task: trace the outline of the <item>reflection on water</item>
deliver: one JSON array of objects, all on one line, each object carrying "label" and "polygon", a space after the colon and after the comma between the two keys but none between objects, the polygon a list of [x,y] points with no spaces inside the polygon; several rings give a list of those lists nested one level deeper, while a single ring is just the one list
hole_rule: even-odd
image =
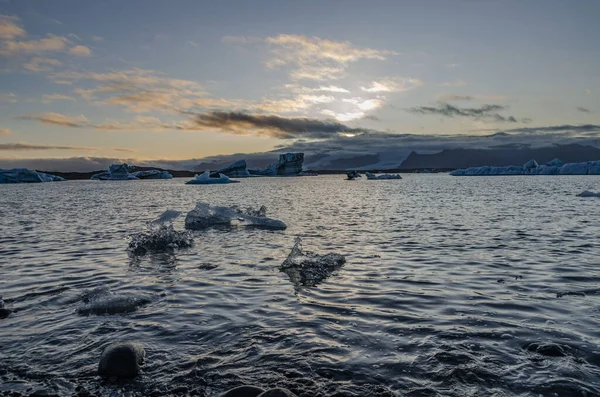
[{"label": "reflection on water", "polygon": [[[92,183],[87,181],[52,184],[0,186],[0,294],[10,315],[0,321],[0,393],[30,394],[37,389],[61,395],[92,393],[107,396],[120,392],[143,396],[176,394],[213,396],[240,384],[287,388],[301,396],[515,396],[575,396],[600,394],[600,242],[600,209],[597,198],[576,197],[582,190],[598,191],[599,177],[505,177],[453,178],[446,175],[407,175],[403,180],[346,182],[341,175],[312,178],[252,178],[235,185],[187,186],[181,180]],[[168,209],[188,213],[199,201],[223,206],[268,207],[269,216],[287,223],[287,231],[235,228],[192,231],[194,245],[135,256],[128,249],[128,236],[146,230],[147,224]],[[146,347],[147,357],[142,376],[133,382],[111,383],[96,377],[97,362],[106,343],[123,340],[137,341]],[[305,247],[319,254],[340,253],[347,262],[316,285],[297,288],[280,269],[299,235]],[[86,292],[99,288],[108,293],[97,298],[107,308],[133,309],[80,313]],[[174,221],[174,230],[184,231],[182,216]]]}]

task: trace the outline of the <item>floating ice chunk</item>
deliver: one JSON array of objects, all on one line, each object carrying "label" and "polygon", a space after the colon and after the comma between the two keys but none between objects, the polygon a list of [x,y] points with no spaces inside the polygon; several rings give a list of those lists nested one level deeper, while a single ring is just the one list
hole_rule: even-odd
[{"label": "floating ice chunk", "polygon": [[236,207],[226,207],[212,206],[206,203],[198,203],[194,209],[188,213],[185,219],[185,225],[187,229],[198,230],[205,229],[214,226],[231,226],[236,225],[278,230],[286,229],[287,226],[282,221],[266,217],[266,207],[262,207],[258,210],[247,209],[245,212]]},{"label": "floating ice chunk", "polygon": [[143,255],[149,252],[159,252],[172,251],[179,248],[186,248],[192,246],[193,242],[193,235],[188,231],[175,231],[171,222],[178,217],[181,213],[178,211],[167,210],[157,219],[149,223],[148,230],[134,234],[129,237],[129,245],[128,250],[135,255]]},{"label": "floating ice chunk", "polygon": [[399,174],[381,174],[379,175],[373,174],[369,172],[365,172],[365,174],[368,180],[381,180],[398,179],[402,179],[401,175]]},{"label": "floating ice chunk", "polygon": [[563,163],[560,159],[556,158],[550,161],[551,162],[546,163],[547,166],[560,167],[564,164]]},{"label": "floating ice chunk", "polygon": [[302,247],[301,240],[298,236],[295,240],[295,244],[287,258],[281,265],[280,270],[288,275],[291,281],[297,286],[314,286],[329,276],[334,271],[340,268],[345,262],[345,256],[335,253],[321,255],[308,251],[303,252]]},{"label": "floating ice chunk", "polygon": [[346,174],[347,176],[347,180],[354,180],[355,178],[362,177],[362,175],[356,171],[351,171]]},{"label": "floating ice chunk", "polygon": [[139,171],[131,173],[131,175],[132,175],[138,179],[173,179],[173,176],[169,173],[170,172],[153,169],[151,170]]},{"label": "floating ice chunk", "polygon": [[194,179],[187,181],[186,184],[223,184],[236,183],[240,182],[236,180],[232,180],[224,174],[219,174],[217,178],[210,177],[210,172],[206,170],[203,174],[194,176]]},{"label": "floating ice chunk", "polygon": [[600,197],[600,192],[584,191],[583,192],[578,194],[577,196],[580,197]]},{"label": "floating ice chunk", "polygon": [[533,159],[531,160],[530,160],[523,165],[523,169],[526,170],[530,170],[538,167],[538,163]]},{"label": "floating ice chunk", "polygon": [[91,290],[85,291],[82,295],[81,299],[83,303],[77,310],[78,314],[87,316],[88,315],[116,314],[123,313],[128,313],[136,311],[140,307],[152,302],[150,298],[144,295],[122,294],[114,294],[107,288],[101,287]]},{"label": "floating ice chunk", "polygon": [[15,168],[11,169],[0,169],[0,184],[17,183],[37,183],[46,182],[67,181],[64,178],[57,176],[23,168]]},{"label": "floating ice chunk", "polygon": [[534,159],[521,166],[491,167],[493,166],[474,167],[452,171],[450,174],[454,176],[479,176],[502,175],[600,175],[600,161],[591,161],[579,163],[569,163],[563,164],[559,159],[555,159],[545,165],[538,166]]}]

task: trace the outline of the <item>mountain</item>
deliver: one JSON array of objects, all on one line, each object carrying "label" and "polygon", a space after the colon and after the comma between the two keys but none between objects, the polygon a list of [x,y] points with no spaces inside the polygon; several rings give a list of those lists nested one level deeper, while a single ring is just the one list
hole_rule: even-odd
[{"label": "mountain", "polygon": [[451,169],[485,166],[498,166],[521,165],[534,158],[538,163],[543,164],[557,157],[565,163],[583,162],[583,161],[600,160],[600,149],[595,147],[576,144],[570,144],[536,148],[517,148],[471,149],[448,149],[434,154],[420,154],[414,151],[401,163],[400,169],[440,168]]}]

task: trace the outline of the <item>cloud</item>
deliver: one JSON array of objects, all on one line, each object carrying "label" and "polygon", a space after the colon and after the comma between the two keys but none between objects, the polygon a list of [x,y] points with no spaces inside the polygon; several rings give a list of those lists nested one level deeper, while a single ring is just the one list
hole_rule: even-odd
[{"label": "cloud", "polygon": [[0,103],[4,102],[11,103],[16,103],[17,101],[17,96],[13,93],[4,94],[0,93]]},{"label": "cloud", "polygon": [[322,91],[338,93],[347,93],[351,92],[346,89],[339,87],[331,85],[332,86],[321,86],[316,90],[321,91]]},{"label": "cloud", "polygon": [[456,63],[449,63],[451,64],[447,64],[446,67],[451,68],[455,68],[460,66],[460,64]]},{"label": "cloud", "polygon": [[423,83],[418,79],[412,78],[397,77],[393,78],[388,78],[383,80],[377,81],[373,81],[370,87],[360,87],[363,91],[372,93],[387,92],[402,92],[410,90],[423,85]]},{"label": "cloud", "polygon": [[65,95],[54,93],[56,94],[47,94],[43,95],[42,103],[50,103],[51,101],[58,100],[62,100],[75,101],[75,98]]},{"label": "cloud", "polygon": [[0,128],[0,135],[2,135],[6,136],[11,135],[11,133],[10,129],[6,128]]},{"label": "cloud", "polygon": [[576,107],[577,110],[584,113],[590,113],[592,112],[588,109],[583,107]]},{"label": "cloud", "polygon": [[186,42],[188,43],[187,44],[193,47],[198,47],[198,44],[195,42],[190,40]]},{"label": "cloud", "polygon": [[57,113],[47,112],[49,113],[34,114],[30,114],[16,117],[17,119],[28,120],[32,120],[37,121],[43,124],[50,125],[55,125],[59,126],[75,128],[79,128],[88,127],[89,125],[88,119],[83,115],[72,117]]},{"label": "cloud", "polygon": [[37,57],[33,57],[27,62],[23,64],[23,67],[28,70],[36,73],[49,71],[53,70],[53,67],[57,67],[63,64],[58,60],[49,58]]},{"label": "cloud", "polygon": [[443,86],[456,87],[464,86],[468,83],[460,79],[459,79],[452,82],[446,82],[442,83]]},{"label": "cloud", "polygon": [[295,80],[307,79],[316,80],[338,79],[343,77],[349,64],[365,59],[378,60],[385,60],[389,56],[397,53],[393,51],[358,47],[347,41],[337,41],[324,39],[317,37],[309,37],[301,35],[282,34],[262,39],[254,37],[240,36],[224,36],[221,40],[228,43],[245,44],[266,43],[270,48],[271,57],[266,63],[267,67],[274,69],[287,66],[290,77]]},{"label": "cloud", "polygon": [[554,126],[532,127],[511,129],[505,131],[523,134],[536,135],[545,135],[551,133],[559,133],[563,135],[573,136],[593,136],[597,137],[600,136],[600,125],[588,124],[584,124],[580,125],[558,125]]},{"label": "cloud", "polygon": [[18,19],[14,17],[4,15],[0,15],[0,40],[11,40],[20,37],[26,36],[26,31],[20,27],[17,23]]},{"label": "cloud", "polygon": [[70,54],[78,56],[89,56],[91,55],[91,51],[88,47],[81,45],[77,45],[73,47],[69,50]]},{"label": "cloud", "polygon": [[587,89],[585,91],[587,95],[591,95],[591,90]]},{"label": "cloud", "polygon": [[49,145],[39,145],[26,143],[22,142],[16,143],[8,143],[0,144],[0,151],[28,151],[51,150],[70,150],[89,151],[96,150],[95,148],[85,147],[71,146]]},{"label": "cloud", "polygon": [[[448,104],[443,103],[438,105],[438,107],[429,107],[421,106],[408,109],[409,112],[417,114],[428,115],[438,115],[446,117],[462,117],[471,118],[477,120],[484,120],[498,122],[519,122],[514,116],[502,116],[497,112],[509,109],[505,106],[487,104],[483,105],[479,108],[461,108]],[[526,122],[524,118],[521,122]]]},{"label": "cloud", "polygon": [[92,36],[92,40],[96,42],[100,42],[104,40],[102,37],[98,36]]},{"label": "cloud", "polygon": [[2,42],[0,48],[0,55],[11,56],[9,55],[28,54],[38,54],[43,52],[60,51],[64,50],[67,46],[69,42],[68,38],[53,35],[49,35],[45,38],[36,40],[20,41],[14,41],[10,40]]},{"label": "cloud", "polygon": [[313,138],[322,138],[344,132],[351,133],[365,132],[365,129],[351,128],[343,124],[329,120],[324,120],[302,117],[285,117],[274,115],[251,114],[239,112],[226,112],[216,111],[214,112],[197,114],[193,117],[192,121],[195,127],[205,130],[215,129],[238,134],[243,134],[252,133],[282,139]]},{"label": "cloud", "polygon": [[478,100],[487,101],[508,101],[508,98],[504,96],[490,95],[460,95],[445,93],[437,95],[437,99],[443,101],[474,101]]}]

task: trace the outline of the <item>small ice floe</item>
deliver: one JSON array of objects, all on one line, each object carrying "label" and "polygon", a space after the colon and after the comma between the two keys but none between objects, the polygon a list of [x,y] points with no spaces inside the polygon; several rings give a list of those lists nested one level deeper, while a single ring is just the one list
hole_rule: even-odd
[{"label": "small ice floe", "polygon": [[11,169],[0,169],[0,184],[19,183],[33,183],[50,182],[67,181],[64,178],[57,176],[23,168],[15,168]]},{"label": "small ice floe", "polygon": [[301,240],[298,236],[295,240],[295,244],[287,258],[280,267],[280,271],[285,272],[295,286],[314,286],[329,276],[334,271],[342,267],[345,262],[345,256],[335,253],[330,253],[325,255],[321,255],[308,251],[303,251],[302,248]]},{"label": "small ice floe", "polygon": [[78,314],[86,316],[91,315],[115,314],[130,313],[135,311],[140,307],[150,303],[151,301],[150,297],[140,294],[113,294],[107,287],[100,287],[94,289],[85,291],[81,297],[82,304],[77,310]]},{"label": "small ice floe", "polygon": [[365,172],[365,174],[368,180],[383,180],[398,179],[402,179],[402,178],[400,174],[383,174],[377,175],[369,172]]},{"label": "small ice floe", "polygon": [[355,171],[351,171],[346,174],[347,176],[347,180],[353,180],[359,177],[363,177],[362,176],[359,172]]},{"label": "small ice floe", "polygon": [[239,181],[230,179],[228,176],[219,173],[217,177],[211,177],[209,170],[200,175],[196,175],[193,179],[186,182],[186,184],[220,184],[239,183]]},{"label": "small ice floe", "polygon": [[200,230],[215,226],[243,226],[260,228],[278,230],[283,230],[287,228],[284,222],[266,217],[266,207],[263,206],[257,210],[250,208],[243,210],[235,206],[231,207],[227,207],[213,206],[206,203],[198,203],[194,209],[188,213],[185,219],[185,224],[186,228],[194,230]]},{"label": "small ice floe", "polygon": [[179,248],[186,248],[192,246],[193,242],[193,235],[188,231],[176,231],[173,226],[172,221],[182,214],[178,211],[167,210],[156,219],[148,224],[148,230],[134,234],[129,237],[129,245],[128,250],[135,255],[143,255],[150,252],[154,253],[159,252],[172,251]]},{"label": "small ice floe", "polygon": [[600,192],[584,191],[577,195],[577,197],[585,197],[583,198],[592,197],[600,197]]}]

